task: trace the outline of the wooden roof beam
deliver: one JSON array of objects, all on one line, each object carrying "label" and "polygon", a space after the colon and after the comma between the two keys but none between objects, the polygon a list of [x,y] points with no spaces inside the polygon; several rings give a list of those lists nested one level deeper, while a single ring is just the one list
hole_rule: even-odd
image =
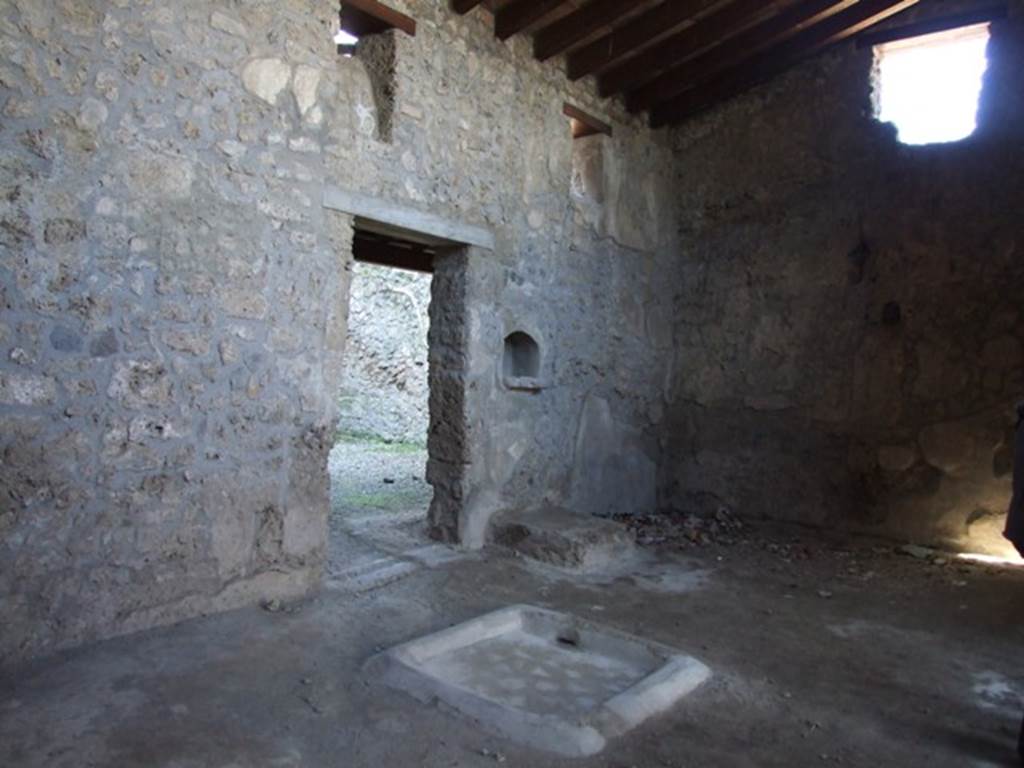
[{"label": "wooden roof beam", "polygon": [[796,36],[774,48],[754,57],[723,73],[720,77],[685,92],[671,100],[657,105],[651,112],[651,126],[655,128],[678,123],[690,116],[738,94],[784,71],[802,58],[827,46],[848,38],[916,4],[918,0],[862,0],[856,4],[803,31]]},{"label": "wooden roof beam", "polygon": [[495,34],[500,40],[505,40],[524,30],[569,0],[513,0],[496,12],[495,21]]},{"label": "wooden roof beam", "polygon": [[770,13],[778,12],[780,3],[761,0],[738,0],[723,7],[694,24],[667,38],[660,43],[629,59],[599,76],[599,91],[602,96],[609,96],[635,87],[651,79],[666,70],[737,34]]},{"label": "wooden roof beam", "polygon": [[709,4],[708,0],[670,0],[653,8],[608,34],[570,54],[568,58],[568,76],[572,80],[603,70],[627,56],[636,52],[685,26],[702,10]]},{"label": "wooden roof beam", "polygon": [[357,230],[353,238],[352,245],[353,258],[357,261],[397,268],[430,273],[434,272],[434,259],[437,254],[434,250],[420,245],[391,240],[373,235],[368,235]]},{"label": "wooden roof beam", "polygon": [[857,48],[863,48],[923,35],[946,31],[976,24],[1002,20],[1008,17],[1008,4],[1004,1],[951,15],[923,19],[906,25],[863,34],[857,39]]},{"label": "wooden roof beam", "polygon": [[452,8],[455,13],[462,15],[467,14],[477,6],[481,4],[481,0],[452,0]]},{"label": "wooden roof beam", "polygon": [[343,0],[340,6],[339,20],[341,29],[358,37],[379,33],[395,28],[411,36],[416,35],[416,20],[375,0]]},{"label": "wooden roof beam", "polygon": [[537,32],[534,38],[534,56],[539,60],[544,61],[565,51],[604,27],[611,25],[629,13],[636,5],[635,0],[594,0]]},{"label": "wooden roof beam", "polygon": [[627,94],[627,106],[630,111],[637,112],[647,109],[656,103],[665,101],[730,68],[773,45],[793,36],[831,15],[857,6],[856,0],[806,0],[750,28],[724,44],[711,49],[704,54],[661,73],[649,82]]}]

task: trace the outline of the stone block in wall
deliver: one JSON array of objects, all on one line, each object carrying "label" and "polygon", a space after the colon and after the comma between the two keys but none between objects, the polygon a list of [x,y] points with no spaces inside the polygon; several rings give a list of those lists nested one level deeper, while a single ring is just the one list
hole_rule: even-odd
[{"label": "stone block in wall", "polygon": [[153,360],[129,360],[117,362],[107,390],[108,396],[127,408],[134,409],[145,407],[166,405],[171,401],[173,389],[171,378],[167,369],[163,363]]},{"label": "stone block in wall", "polygon": [[51,405],[57,397],[57,383],[52,377],[13,372],[9,373],[0,372],[0,403],[8,405],[37,406]]},{"label": "stone block in wall", "polygon": [[278,58],[260,58],[250,61],[243,69],[241,75],[243,84],[248,91],[269,104],[277,106],[279,97],[290,84],[292,76],[292,68],[289,62]]}]

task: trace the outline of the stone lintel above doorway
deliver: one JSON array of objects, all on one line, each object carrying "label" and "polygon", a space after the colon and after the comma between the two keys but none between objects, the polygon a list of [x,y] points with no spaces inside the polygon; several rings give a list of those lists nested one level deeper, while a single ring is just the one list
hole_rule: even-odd
[{"label": "stone lintel above doorway", "polygon": [[468,245],[490,250],[495,248],[495,234],[487,228],[451,220],[438,215],[361,193],[329,185],[324,191],[323,207],[354,215],[361,228],[381,234],[396,235],[411,241],[434,245]]}]

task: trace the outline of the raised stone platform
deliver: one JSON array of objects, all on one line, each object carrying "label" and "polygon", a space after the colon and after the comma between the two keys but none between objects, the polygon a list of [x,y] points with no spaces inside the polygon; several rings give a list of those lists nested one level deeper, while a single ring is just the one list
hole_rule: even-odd
[{"label": "raised stone platform", "polygon": [[437,698],[489,730],[532,747],[572,757],[584,757],[602,751],[609,738],[623,734],[650,717],[667,710],[709,678],[710,670],[696,659],[665,646],[587,622],[568,614],[523,605],[510,607],[402,645],[372,658],[367,667],[387,684],[406,691],[425,702]]},{"label": "raised stone platform", "polygon": [[590,571],[599,570],[635,552],[635,543],[631,534],[625,527],[607,519],[584,515],[560,507],[549,506],[526,511],[510,510],[502,513],[493,520],[490,538],[492,543],[509,548],[527,557],[561,567]]}]

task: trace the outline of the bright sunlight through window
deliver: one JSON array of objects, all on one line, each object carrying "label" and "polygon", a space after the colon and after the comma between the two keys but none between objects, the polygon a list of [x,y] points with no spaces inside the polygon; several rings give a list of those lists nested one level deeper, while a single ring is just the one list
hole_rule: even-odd
[{"label": "bright sunlight through window", "polygon": [[353,46],[357,43],[359,38],[345,31],[339,29],[334,36],[334,42],[339,45]]},{"label": "bright sunlight through window", "polygon": [[917,145],[958,141],[971,135],[975,131],[977,111],[983,76],[987,67],[986,51],[990,26],[986,23],[879,45],[875,47],[877,70],[876,95],[878,121],[895,123],[900,143]]}]

